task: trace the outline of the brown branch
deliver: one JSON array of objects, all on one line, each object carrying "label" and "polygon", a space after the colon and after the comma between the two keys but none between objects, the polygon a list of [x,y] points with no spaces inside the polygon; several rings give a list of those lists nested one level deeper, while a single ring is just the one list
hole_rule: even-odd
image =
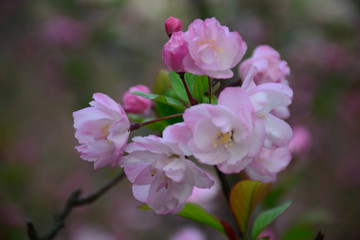
[{"label": "brown branch", "polygon": [[54,222],[53,227],[41,238],[39,238],[32,222],[28,221],[27,224],[27,235],[30,240],[52,240],[57,235],[60,230],[64,228],[66,218],[71,212],[74,208],[90,204],[97,200],[100,197],[114,186],[124,178],[125,174],[121,173],[111,181],[102,187],[94,193],[88,196],[83,198],[79,198],[81,193],[80,189],[75,190],[68,198],[65,205],[63,209],[60,213],[54,214],[53,218]]}]

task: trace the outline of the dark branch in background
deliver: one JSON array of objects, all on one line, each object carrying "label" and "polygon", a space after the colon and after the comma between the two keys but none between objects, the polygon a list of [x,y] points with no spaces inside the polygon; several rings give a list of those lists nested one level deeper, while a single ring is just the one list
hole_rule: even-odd
[{"label": "dark branch in background", "polygon": [[324,240],[324,233],[321,231],[320,230],[314,240]]},{"label": "dark branch in background", "polygon": [[77,189],[70,195],[63,209],[60,213],[54,214],[53,218],[54,222],[53,226],[43,237],[39,238],[34,226],[32,222],[28,221],[27,224],[27,235],[30,240],[50,240],[54,238],[63,227],[64,229],[66,217],[69,215],[73,208],[74,208],[90,204],[95,201],[105,193],[122,180],[125,175],[124,173],[121,173],[111,181],[94,193],[88,196],[83,198],[79,198],[82,190]]}]

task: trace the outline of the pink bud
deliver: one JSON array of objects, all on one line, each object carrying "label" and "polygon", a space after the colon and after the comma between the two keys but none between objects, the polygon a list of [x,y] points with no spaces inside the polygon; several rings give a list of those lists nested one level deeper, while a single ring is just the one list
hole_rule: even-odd
[{"label": "pink bud", "polygon": [[123,96],[124,110],[128,113],[133,113],[138,114],[142,113],[147,114],[149,111],[151,107],[152,103],[150,99],[147,99],[136,95],[131,93],[131,92],[136,91],[140,91],[146,93],[150,93],[150,92],[149,88],[143,85],[138,85],[131,87]]},{"label": "pink bud", "polygon": [[181,20],[173,17],[169,17],[165,22],[165,28],[166,32],[169,37],[175,32],[181,31],[182,27],[182,23]]},{"label": "pink bud", "polygon": [[169,70],[177,72],[183,72],[184,70],[183,62],[184,58],[188,53],[188,49],[186,44],[183,38],[184,34],[183,32],[175,32],[170,38],[168,42],[164,45],[162,53],[162,58],[164,62],[167,66]]}]

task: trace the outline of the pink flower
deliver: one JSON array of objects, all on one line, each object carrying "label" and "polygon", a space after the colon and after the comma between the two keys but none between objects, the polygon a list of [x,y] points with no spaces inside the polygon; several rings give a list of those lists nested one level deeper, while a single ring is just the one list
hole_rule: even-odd
[{"label": "pink flower", "polygon": [[254,81],[256,84],[269,83],[282,83],[288,85],[288,81],[285,79],[286,75],[290,74],[290,70],[286,62],[281,60],[279,53],[269,46],[265,45],[257,47],[254,52],[252,57],[242,62],[239,67],[239,72],[241,77],[245,78],[249,71],[251,67],[256,67],[257,71],[256,75],[254,77]]},{"label": "pink flower", "polygon": [[169,37],[174,33],[180,31],[181,31],[182,27],[182,23],[180,19],[175,18],[171,16],[165,22],[165,28],[166,32]]},{"label": "pink flower", "polygon": [[171,236],[170,240],[205,240],[206,238],[206,237],[203,232],[202,232],[198,229],[194,227],[185,227],[183,228],[175,233],[175,234]]},{"label": "pink flower", "polygon": [[275,182],[276,180],[277,173],[285,168],[289,163],[291,159],[291,155],[289,150],[286,146],[281,148],[272,149],[262,148],[260,153],[251,163],[245,170],[250,179],[265,182]]},{"label": "pink flower", "polygon": [[183,63],[184,58],[188,53],[188,49],[185,41],[184,40],[184,33],[179,31],[180,32],[177,32],[173,33],[169,40],[164,46],[162,52],[162,58],[164,62],[167,66],[169,70],[177,72],[184,72],[184,68]]},{"label": "pink flower", "polygon": [[221,92],[217,105],[203,104],[196,105],[186,110],[183,116],[184,120],[184,124],[178,124],[169,127],[173,136],[178,137],[178,143],[181,145],[186,145],[200,162],[211,165],[217,165],[218,168],[225,173],[232,173],[239,172],[244,169],[259,152],[264,143],[265,132],[263,122],[259,119],[255,117],[251,101],[244,89],[237,87],[235,88],[227,88]]},{"label": "pink flower", "polygon": [[306,127],[302,126],[295,126],[294,129],[294,135],[291,141],[290,140],[289,148],[292,153],[299,154],[306,152],[309,148],[311,141],[311,135],[309,131]]},{"label": "pink flower", "polygon": [[95,93],[93,97],[95,101],[90,102],[91,107],[82,109],[73,113],[74,120],[75,136],[81,145],[76,147],[82,159],[87,161],[94,162],[94,168],[97,169],[106,165],[111,165],[111,167],[117,165],[122,155],[128,139],[129,133],[129,121],[125,113],[120,104],[117,103],[105,94],[99,93]]},{"label": "pink flower", "polygon": [[279,108],[286,107],[292,102],[293,92],[291,88],[281,83],[264,83],[256,86],[253,80],[254,75],[256,75],[256,68],[252,68],[244,80],[242,87],[247,91],[255,111],[255,115],[260,119],[262,119],[265,125],[266,137],[264,146],[268,148],[287,147],[293,135],[291,127],[283,120],[273,114],[273,110]]},{"label": "pink flower", "polygon": [[204,21],[199,19],[197,19],[190,24],[184,35],[184,39],[187,44],[189,52],[185,57],[183,62],[185,71],[198,75],[207,75],[214,78],[224,79],[233,77],[232,68],[237,65],[245,53],[247,46],[238,32],[229,32],[228,27],[220,25],[219,21],[214,18],[209,18]]},{"label": "pink flower", "polygon": [[152,104],[152,101],[143,97],[130,93],[136,91],[140,91],[146,93],[150,93],[150,89],[147,86],[143,85],[137,85],[132,87],[124,94],[122,99],[124,104],[124,110],[128,113],[142,114],[140,113],[148,114]]},{"label": "pink flower", "polygon": [[120,163],[120,166],[125,167],[125,172],[128,178],[133,184],[133,193],[135,198],[140,201],[148,204],[156,213],[161,214],[176,213],[182,210],[188,198],[191,194],[194,186],[202,188],[210,188],[214,183],[204,171],[198,167],[191,161],[187,160],[183,152],[179,147],[177,143],[167,141],[165,136],[161,138],[154,136],[148,136],[146,137],[134,137],[132,142],[127,146],[125,151],[129,153]]}]

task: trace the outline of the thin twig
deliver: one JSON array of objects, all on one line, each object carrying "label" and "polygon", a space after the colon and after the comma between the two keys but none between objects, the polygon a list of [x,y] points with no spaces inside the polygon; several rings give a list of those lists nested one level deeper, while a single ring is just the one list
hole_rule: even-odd
[{"label": "thin twig", "polygon": [[30,240],[38,240],[38,236],[34,226],[32,222],[28,220],[26,224],[27,224],[27,234]]},{"label": "thin twig", "polygon": [[180,117],[184,114],[182,113],[177,113],[179,114],[175,114],[159,118],[144,122],[140,123],[135,123],[130,126],[129,131],[133,131],[139,129],[139,128],[144,126],[150,124],[160,121],[173,118],[178,117]]},{"label": "thin twig", "polygon": [[123,173],[121,174],[120,174],[115,178],[111,181],[96,192],[92,194],[85,198],[80,199],[76,201],[75,206],[81,206],[89,204],[97,200],[99,197],[110,189],[120,181],[126,175]]},{"label": "thin twig", "polygon": [[97,191],[89,196],[79,199],[82,190],[77,189],[69,196],[63,209],[60,213],[54,214],[53,218],[54,222],[53,227],[41,238],[39,238],[32,222],[28,221],[27,224],[27,234],[30,240],[52,240],[57,235],[60,230],[64,228],[65,224],[66,217],[69,215],[73,208],[74,208],[90,204],[97,200],[100,197],[114,186],[124,178],[125,174],[121,173],[116,177]]},{"label": "thin twig", "polygon": [[208,92],[209,90],[209,104],[211,104],[212,98],[212,85],[210,77],[208,77],[208,82],[209,88]]},{"label": "thin twig", "polygon": [[197,102],[192,96],[188,88],[187,84],[185,80],[185,74],[184,72],[180,72],[178,73],[182,81],[187,95],[190,103],[192,106],[197,104]]}]

